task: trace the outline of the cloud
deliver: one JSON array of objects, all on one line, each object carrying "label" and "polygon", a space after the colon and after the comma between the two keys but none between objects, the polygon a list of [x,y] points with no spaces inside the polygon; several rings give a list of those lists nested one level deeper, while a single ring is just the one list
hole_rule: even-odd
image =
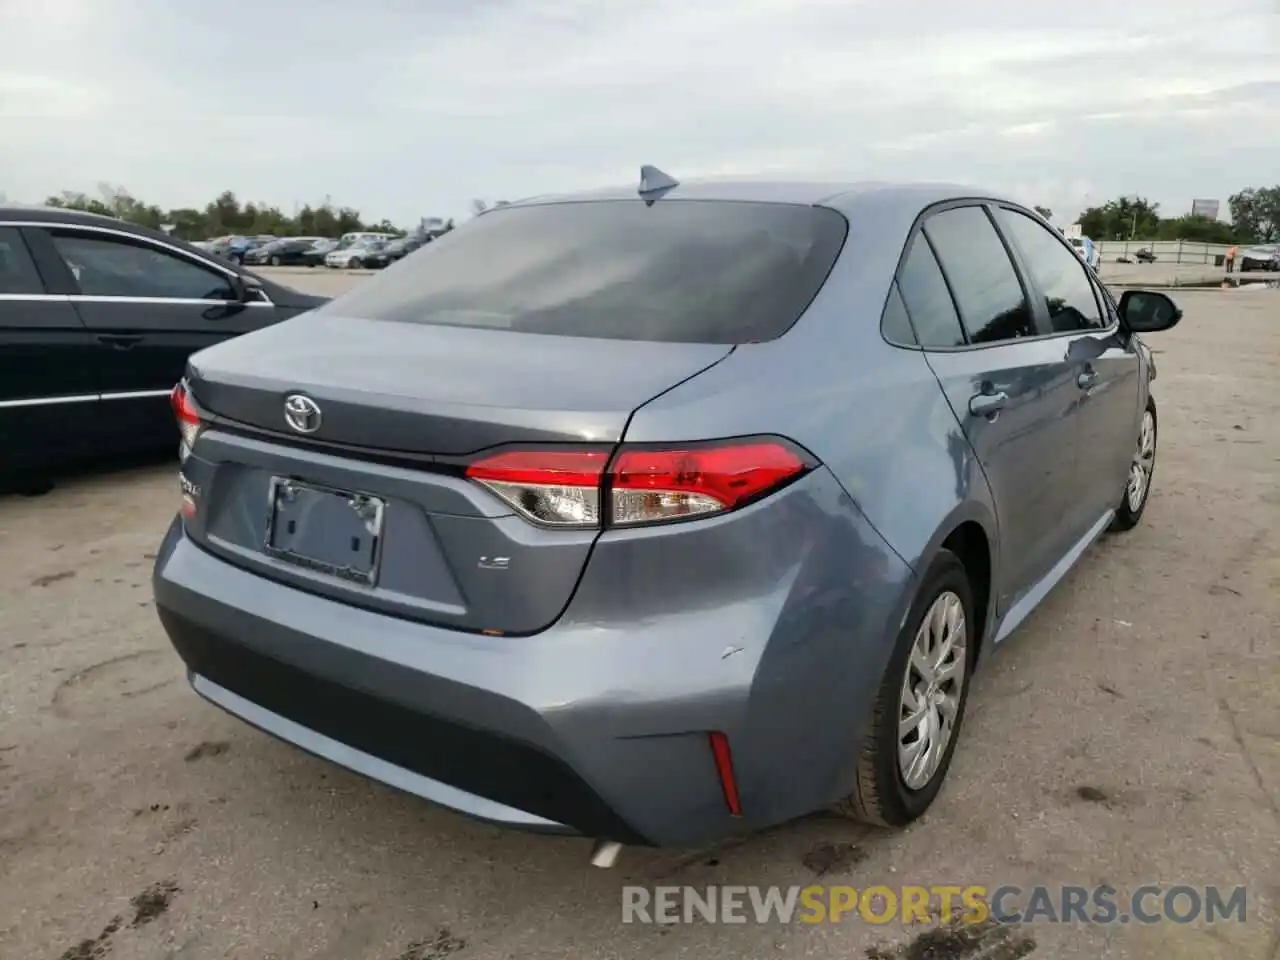
[{"label": "cloud", "polygon": [[942,179],[991,185],[1063,212],[1122,193],[1143,193],[1173,210],[1275,179],[1275,130],[1280,129],[1280,19],[1271,0],[1132,0],[1116,6],[1009,4],[1003,0],[904,0],[890,5],[866,0],[654,0],[641,4],[554,0],[391,0],[358,5],[331,0],[226,0],[214,6],[135,0],[64,0],[48,5],[0,4],[0,34],[8,41],[0,72],[0,191],[33,201],[60,189],[89,189],[104,179],[164,205],[201,203],[225,188],[284,207],[331,198],[373,216],[464,215],[470,197],[510,198],[631,180],[642,162],[654,162],[680,177],[761,174],[847,179]]}]

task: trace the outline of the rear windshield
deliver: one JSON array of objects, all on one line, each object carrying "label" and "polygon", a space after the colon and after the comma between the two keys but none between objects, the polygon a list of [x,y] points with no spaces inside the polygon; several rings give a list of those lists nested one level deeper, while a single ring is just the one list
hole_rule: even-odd
[{"label": "rear windshield", "polygon": [[496,209],[422,248],[421,252],[332,302],[325,310],[364,318],[444,326],[483,327],[530,333],[628,340],[726,344],[762,341],[780,337],[798,318],[822,286],[844,243],[847,225],[842,215],[828,208],[769,203],[665,200],[650,207],[638,200],[576,202]]}]

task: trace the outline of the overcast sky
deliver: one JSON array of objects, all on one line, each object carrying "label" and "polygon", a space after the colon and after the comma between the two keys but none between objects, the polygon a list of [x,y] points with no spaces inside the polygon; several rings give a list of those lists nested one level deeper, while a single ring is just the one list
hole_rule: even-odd
[{"label": "overcast sky", "polygon": [[326,199],[359,208],[367,219],[466,214],[471,197],[497,199],[631,181],[648,161],[677,176],[762,175],[852,179],[942,179],[986,185],[1065,214],[1123,193],[1143,193],[1172,215],[1188,210],[1194,196],[1222,200],[1240,187],[1280,182],[1280,0],[372,0],[159,0],[0,0],[0,190],[12,201],[37,201],[62,189],[93,191],[105,180],[161,206],[201,205],[223,189],[283,207]]}]

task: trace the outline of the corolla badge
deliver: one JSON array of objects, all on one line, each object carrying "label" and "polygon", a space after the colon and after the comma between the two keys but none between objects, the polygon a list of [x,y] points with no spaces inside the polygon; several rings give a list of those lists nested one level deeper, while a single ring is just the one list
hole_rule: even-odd
[{"label": "corolla badge", "polygon": [[301,394],[291,394],[285,398],[284,407],[284,413],[285,419],[289,426],[300,433],[309,434],[316,432],[320,427],[322,420],[321,410],[316,402],[309,397]]}]

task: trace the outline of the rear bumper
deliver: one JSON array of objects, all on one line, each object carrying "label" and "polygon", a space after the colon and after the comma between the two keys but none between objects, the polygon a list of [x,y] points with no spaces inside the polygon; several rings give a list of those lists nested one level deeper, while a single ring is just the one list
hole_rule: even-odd
[{"label": "rear bumper", "polygon": [[[188,669],[193,690],[219,707],[266,732],[356,772],[484,820],[537,831],[578,832],[633,843],[644,842],[563,764],[528,744],[444,719],[260,654],[161,608],[161,620]],[[528,812],[524,807],[553,811],[576,827]],[[507,803],[487,798],[502,797]]]},{"label": "rear bumper", "polygon": [[[490,637],[439,628],[353,607],[259,577],[210,554],[189,539],[176,519],[158,552],[153,582],[159,615],[199,694],[236,716],[311,753],[474,818],[518,828],[658,845],[699,844],[804,815],[849,792],[854,770],[855,745],[910,593],[912,574],[873,531],[824,470],[725,525],[800,523],[793,557],[777,549],[757,564],[776,571],[775,589],[699,608],[683,601],[670,582],[680,557],[644,545],[645,533],[618,544],[601,540],[570,606],[555,626],[532,637]],[[744,816],[729,815],[708,740],[710,730],[728,734]],[[618,611],[618,584],[635,578],[634,601]],[[759,544],[745,528],[733,536],[744,546]]]}]

